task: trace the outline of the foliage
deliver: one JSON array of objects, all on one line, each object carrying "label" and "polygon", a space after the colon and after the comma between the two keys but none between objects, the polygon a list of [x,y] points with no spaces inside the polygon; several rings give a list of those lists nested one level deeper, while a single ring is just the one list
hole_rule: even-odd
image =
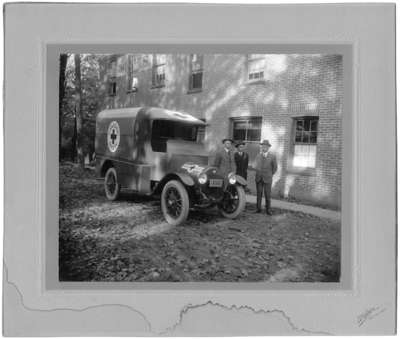
[{"label": "foliage", "polygon": [[[101,99],[105,94],[105,90],[101,80],[101,61],[104,55],[88,54],[81,54],[81,103],[83,123],[82,128],[82,139],[83,153],[90,156],[94,151],[95,125],[95,118],[101,107]],[[78,100],[76,92],[75,65],[74,58],[74,54],[69,54],[65,76],[65,94],[62,105],[62,117],[60,120],[62,131],[62,157],[71,159],[75,159],[74,140],[76,137],[76,124],[75,120],[76,116]]]}]

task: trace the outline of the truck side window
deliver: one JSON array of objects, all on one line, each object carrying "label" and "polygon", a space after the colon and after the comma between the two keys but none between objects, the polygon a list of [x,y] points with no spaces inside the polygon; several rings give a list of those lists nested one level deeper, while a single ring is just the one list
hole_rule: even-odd
[{"label": "truck side window", "polygon": [[184,124],[179,122],[164,120],[154,120],[152,127],[152,135],[151,142],[152,148],[154,152],[167,152],[167,140],[180,140],[191,141],[196,142],[197,138],[197,134],[198,126],[188,124]]}]

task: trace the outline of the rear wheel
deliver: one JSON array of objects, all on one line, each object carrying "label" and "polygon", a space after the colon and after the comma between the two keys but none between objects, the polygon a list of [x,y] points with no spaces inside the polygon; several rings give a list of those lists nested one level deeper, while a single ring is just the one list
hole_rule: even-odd
[{"label": "rear wheel", "polygon": [[221,213],[224,217],[234,219],[244,210],[246,202],[246,197],[245,192],[243,187],[238,185],[229,185],[224,193],[224,198],[222,202],[219,207]]},{"label": "rear wheel", "polygon": [[117,200],[119,196],[120,190],[120,185],[118,182],[117,175],[116,171],[114,167],[110,167],[107,171],[105,175],[104,184],[105,194],[108,200],[113,201]]},{"label": "rear wheel", "polygon": [[161,196],[161,206],[164,217],[167,222],[172,225],[178,225],[182,223],[187,219],[189,211],[189,198],[188,193],[186,189],[182,183],[176,180],[170,180],[164,187]]}]

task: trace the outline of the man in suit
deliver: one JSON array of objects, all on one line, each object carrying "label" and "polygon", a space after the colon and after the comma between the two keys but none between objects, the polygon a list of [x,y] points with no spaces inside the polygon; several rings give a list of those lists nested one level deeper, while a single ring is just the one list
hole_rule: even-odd
[{"label": "man in suit", "polygon": [[213,166],[217,167],[219,171],[225,178],[227,177],[229,173],[235,173],[236,171],[236,166],[234,158],[234,151],[232,146],[233,142],[233,140],[229,138],[226,138],[222,140],[223,148],[217,152],[214,161]]},{"label": "man in suit", "polygon": [[260,153],[256,156],[254,169],[256,173],[255,177],[257,194],[257,213],[261,213],[262,196],[264,192],[266,212],[268,215],[272,215],[271,208],[271,193],[272,179],[277,169],[277,163],[275,155],[269,151],[271,145],[268,140],[263,140],[260,144]]},{"label": "man in suit", "polygon": [[249,158],[248,154],[244,151],[245,147],[245,142],[241,141],[236,144],[236,147],[237,151],[234,155],[235,162],[236,166],[236,174],[241,176],[242,177],[247,180],[247,172],[248,168]]}]

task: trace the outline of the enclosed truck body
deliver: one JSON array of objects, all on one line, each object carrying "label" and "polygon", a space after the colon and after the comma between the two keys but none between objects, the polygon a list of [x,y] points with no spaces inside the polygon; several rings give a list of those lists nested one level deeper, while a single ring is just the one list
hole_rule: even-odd
[{"label": "enclosed truck body", "polygon": [[[189,208],[226,204],[229,189],[234,190],[235,199],[240,199],[240,206],[234,209],[234,214],[226,212],[226,215],[235,217],[244,207],[244,192],[241,186],[246,184],[244,179],[233,174],[226,178],[221,175],[216,168],[208,166],[208,155],[203,144],[199,139],[199,128],[205,128],[204,122],[188,114],[159,108],[138,107],[102,111],[97,115],[95,148],[96,156],[96,170],[99,178],[104,178],[104,185],[107,198],[111,200],[117,199],[122,188],[144,195],[161,194],[163,213],[169,223],[176,224],[181,223],[186,219]],[[172,205],[175,201],[183,210],[183,215],[168,216],[168,204]]]}]

